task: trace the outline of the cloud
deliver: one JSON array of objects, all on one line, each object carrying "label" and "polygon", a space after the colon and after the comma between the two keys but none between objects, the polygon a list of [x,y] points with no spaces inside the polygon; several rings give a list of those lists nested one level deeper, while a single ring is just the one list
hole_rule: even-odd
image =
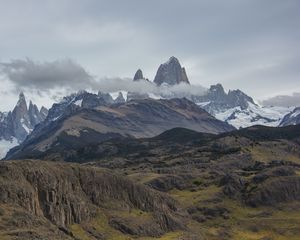
[{"label": "cloud", "polygon": [[181,84],[171,87],[161,86],[157,86],[152,82],[143,80],[139,81],[134,81],[129,78],[97,78],[88,73],[84,68],[70,59],[58,60],[51,62],[36,62],[27,58],[26,60],[14,60],[8,63],[1,63],[1,73],[13,84],[15,92],[16,91],[34,92],[37,96],[50,95],[52,99],[57,100],[61,96],[81,90],[88,90],[94,92],[100,91],[105,92],[116,92],[121,90],[142,93],[150,93],[162,95],[172,95],[174,92],[177,95],[187,96],[192,95],[201,95],[207,90],[201,86],[192,86],[185,84]]},{"label": "cloud", "polygon": [[300,106],[300,93],[293,93],[293,95],[282,95],[273,97],[263,101],[261,103],[266,106],[280,106],[284,107],[295,106]]},{"label": "cloud", "polygon": [[93,80],[92,76],[82,67],[80,65],[69,59],[53,61],[54,62],[35,62],[27,58],[26,60],[13,60],[8,63],[1,63],[1,73],[5,75],[14,86],[17,91],[34,89],[37,91],[46,92],[54,88],[64,88],[72,90],[77,89],[83,89],[92,84]]},{"label": "cloud", "polygon": [[88,71],[99,76],[132,76],[138,67],[142,69],[146,77],[153,79],[159,64],[173,55],[179,58],[186,69],[191,83],[208,86],[220,82],[227,89],[241,89],[255,98],[263,99],[286,92],[300,91],[299,82],[300,36],[299,31],[300,27],[299,0],[284,1],[280,0],[230,0],[226,1],[216,0],[163,0],[142,1],[138,0],[125,1],[117,0],[104,1],[94,0],[83,1],[79,0],[46,0],[42,1],[30,0],[25,1],[11,0],[2,2],[0,13],[1,62],[14,58],[24,58],[25,56],[42,61],[68,57],[81,63]]}]

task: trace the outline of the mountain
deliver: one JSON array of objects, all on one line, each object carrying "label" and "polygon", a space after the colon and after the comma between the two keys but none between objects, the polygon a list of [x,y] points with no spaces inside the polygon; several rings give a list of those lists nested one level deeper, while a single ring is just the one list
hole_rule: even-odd
[{"label": "mountain", "polygon": [[186,73],[185,68],[181,67],[181,66],[178,59],[174,57],[172,57],[165,63],[160,65],[160,66],[156,74],[154,81],[154,83],[160,86],[160,85],[164,84],[171,85],[175,85],[180,83],[184,83],[189,84],[189,81]]},{"label": "mountain", "polygon": [[[221,121],[225,121],[237,128],[242,128],[255,125],[278,126],[282,120],[284,116],[292,111],[294,107],[286,107],[262,106],[255,102],[253,98],[249,96],[239,89],[226,92],[221,84],[217,84],[215,85],[211,85],[204,94],[198,94],[198,95],[188,91],[184,92],[172,92],[171,87],[168,92],[163,91],[156,93],[145,93],[131,92],[128,94],[129,100],[134,99],[159,98],[169,99],[174,98],[180,98],[185,97],[194,102]],[[154,80],[154,83],[159,86],[164,85],[164,90],[169,86],[177,85],[181,83],[185,83],[189,84],[185,69],[181,67],[178,58],[172,57],[165,63],[160,65]],[[134,77],[134,82],[144,78],[142,71],[139,68]]]},{"label": "mountain", "polygon": [[39,110],[37,106],[30,101],[28,108],[26,99],[23,93],[20,93],[18,102],[13,110],[7,113],[0,113],[0,158],[3,157],[10,148],[15,146],[22,142],[31,132],[34,128],[34,127],[45,119],[48,113],[47,109],[43,107]]},{"label": "mountain", "polygon": [[22,144],[9,152],[6,158],[11,159],[22,158],[25,156],[30,157],[34,152],[34,156],[48,153],[48,149],[53,150],[55,145],[60,149],[76,149],[77,147],[104,141],[113,138],[131,137],[135,138],[152,137],[161,133],[166,130],[176,127],[184,127],[202,132],[213,133],[219,133],[235,130],[232,126],[216,119],[192,102],[186,99],[157,100],[151,99],[136,99],[125,103],[111,104],[107,102],[99,95],[84,92],[76,95],[72,95],[64,99],[61,103],[53,105],[45,121],[38,125]]},{"label": "mountain", "polygon": [[295,108],[293,111],[292,111],[286,115],[285,115],[280,124],[280,126],[282,126],[295,125],[300,124],[300,107]]},{"label": "mountain", "polygon": [[237,128],[241,128],[257,125],[274,126],[274,127],[279,125],[284,115],[290,112],[294,108],[280,107],[265,107],[261,106],[255,102],[252,98],[240,90],[229,90],[227,94],[221,84],[217,84],[210,87],[204,95],[200,96],[195,95],[191,96],[192,101],[193,101],[218,119],[229,123]]}]

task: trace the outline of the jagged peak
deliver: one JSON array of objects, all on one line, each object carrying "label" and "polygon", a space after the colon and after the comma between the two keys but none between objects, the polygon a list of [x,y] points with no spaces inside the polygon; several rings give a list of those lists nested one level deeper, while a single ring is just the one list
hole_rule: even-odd
[{"label": "jagged peak", "polygon": [[143,73],[141,69],[138,69],[134,76],[133,81],[137,81],[143,79],[144,79]]},{"label": "jagged peak", "polygon": [[225,93],[225,91],[222,85],[223,84],[218,83],[214,85],[211,85],[210,87],[210,91],[214,91],[221,92]]},{"label": "jagged peak", "polygon": [[19,99],[25,99],[25,96],[23,91],[22,90],[19,94]]},{"label": "jagged peak", "polygon": [[158,85],[166,84],[170,85],[174,85],[182,83],[190,84],[184,67],[182,67],[179,61],[176,57],[172,56],[173,57],[170,57],[168,61],[160,65],[160,66],[155,77],[154,82]]},{"label": "jagged peak", "polygon": [[27,109],[27,104],[25,96],[23,92],[20,92],[18,101],[15,107],[15,109],[21,107]]},{"label": "jagged peak", "polygon": [[177,60],[179,59],[173,56],[171,56],[168,61],[163,64],[168,65],[173,63],[180,64],[179,60]]}]

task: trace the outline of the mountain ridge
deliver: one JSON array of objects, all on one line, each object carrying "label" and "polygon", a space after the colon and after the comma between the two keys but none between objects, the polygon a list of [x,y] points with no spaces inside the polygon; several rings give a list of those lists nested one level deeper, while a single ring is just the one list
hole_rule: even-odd
[{"label": "mountain ridge", "polygon": [[[151,137],[159,134],[173,127],[185,127],[203,132],[216,133],[234,130],[233,127],[216,119],[200,108],[192,102],[186,99],[159,100],[147,99],[132,100],[128,102],[119,104],[109,104],[102,102],[98,105],[88,104],[84,107],[80,107],[75,104],[77,98],[71,98],[71,104],[62,101],[61,105],[55,105],[49,111],[47,119],[42,123],[37,126],[31,134],[20,146],[13,149],[8,153],[7,158],[13,158],[31,149],[42,152],[46,151],[52,145],[59,144],[59,139],[64,139],[66,145],[68,141],[75,141],[82,144],[81,137],[85,139],[83,142],[89,143],[91,141],[102,141],[110,138],[131,136],[136,138]],[[89,103],[93,103],[98,101],[98,95],[92,95],[88,94]],[[57,112],[65,112],[58,117]],[[94,137],[88,137],[89,134]],[[85,102],[83,98],[82,104]]]}]

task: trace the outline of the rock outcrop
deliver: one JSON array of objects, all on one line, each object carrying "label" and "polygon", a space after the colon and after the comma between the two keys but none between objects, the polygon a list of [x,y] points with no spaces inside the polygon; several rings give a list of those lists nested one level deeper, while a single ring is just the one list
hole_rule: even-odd
[{"label": "rock outcrop", "polygon": [[79,165],[37,161],[20,161],[16,162],[2,162],[0,165],[0,175],[1,179],[0,186],[0,204],[8,204],[16,207],[20,207],[30,214],[47,219],[50,223],[62,229],[66,229],[73,224],[79,224],[87,222],[96,217],[97,213],[101,209],[105,209],[112,212],[110,216],[112,227],[117,226],[119,229],[121,223],[125,229],[133,226],[121,217],[113,214],[114,211],[127,212],[131,209],[138,209],[143,212],[150,213],[146,224],[142,224],[146,221],[135,222],[136,228],[127,234],[146,236],[153,236],[158,237],[166,232],[178,230],[184,227],[179,220],[177,211],[176,202],[168,196],[153,190],[143,185],[135,184],[125,178],[114,175],[110,171],[91,167],[84,167]]},{"label": "rock outcrop", "polygon": [[280,177],[272,178],[268,179],[258,186],[254,190],[249,192],[246,197],[246,201],[249,205],[253,206],[274,205],[281,203],[293,201],[300,201],[300,176],[287,176],[285,177]]}]

